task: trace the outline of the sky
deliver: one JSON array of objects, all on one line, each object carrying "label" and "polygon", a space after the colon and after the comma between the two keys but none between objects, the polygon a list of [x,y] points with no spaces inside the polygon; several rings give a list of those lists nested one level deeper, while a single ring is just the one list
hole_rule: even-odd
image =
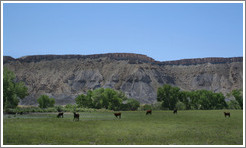
[{"label": "sky", "polygon": [[3,3],[3,55],[17,58],[29,55],[37,55],[54,54],[58,55],[71,54],[79,54],[83,55],[109,53],[134,53],[147,55],[158,61],[165,61],[194,58],[215,57],[234,57],[243,56],[243,3],[154,3],[119,3],[98,3],[94,4],[78,3],[73,4],[69,3]]}]

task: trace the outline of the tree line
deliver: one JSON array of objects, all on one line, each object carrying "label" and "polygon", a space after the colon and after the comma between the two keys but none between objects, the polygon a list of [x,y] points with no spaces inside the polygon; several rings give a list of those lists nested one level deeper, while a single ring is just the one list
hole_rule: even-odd
[{"label": "tree line", "polygon": [[136,100],[131,98],[127,98],[123,92],[119,91],[109,88],[100,88],[93,90],[89,90],[86,95],[82,94],[78,96],[75,100],[78,107],[96,108],[97,109],[105,108],[106,109],[118,111],[119,110],[137,110],[140,105],[140,103]]},{"label": "tree line", "polygon": [[238,90],[233,90],[231,93],[227,94],[227,97],[234,97],[234,99],[227,102],[225,100],[225,96],[221,93],[217,93],[207,90],[186,91],[181,91],[180,88],[166,84],[161,87],[158,88],[157,95],[157,101],[162,102],[161,106],[162,106],[163,109],[168,109],[172,110],[176,108],[181,109],[188,109],[186,110],[195,109],[200,109],[204,110],[215,109],[228,109],[226,108],[233,109],[243,109],[243,98],[242,91]]}]

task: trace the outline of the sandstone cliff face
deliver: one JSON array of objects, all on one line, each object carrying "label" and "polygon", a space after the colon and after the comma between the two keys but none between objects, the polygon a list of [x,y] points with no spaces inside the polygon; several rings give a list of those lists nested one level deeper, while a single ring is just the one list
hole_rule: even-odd
[{"label": "sandstone cliff face", "polygon": [[156,102],[157,88],[165,84],[169,84],[180,87],[183,90],[190,90],[205,89],[217,92],[227,93],[234,89],[238,89],[243,87],[243,57],[233,58],[215,58],[193,59],[189,59],[177,61],[159,62],[152,59],[144,55],[123,53],[115,53],[117,54],[86,55],[88,56],[78,55],[53,55],[33,56],[23,57],[18,59],[14,59],[10,57],[4,57],[4,66],[15,72],[18,81],[24,81],[28,88],[30,95],[20,102],[23,104],[36,105],[38,97],[43,94],[46,94],[55,98],[57,103],[62,105],[75,102],[74,98],[78,95],[86,92],[91,89],[95,89],[101,87],[108,88],[112,88],[123,91],[128,96],[134,98],[142,103],[152,103]]}]

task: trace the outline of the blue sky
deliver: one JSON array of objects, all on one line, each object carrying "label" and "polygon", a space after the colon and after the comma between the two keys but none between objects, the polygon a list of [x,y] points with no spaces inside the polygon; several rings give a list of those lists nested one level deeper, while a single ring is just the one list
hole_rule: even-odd
[{"label": "blue sky", "polygon": [[80,54],[84,55],[106,53],[135,53],[144,54],[159,61],[177,60],[191,58],[218,57],[226,57],[243,56],[243,3],[212,3],[198,4],[190,3],[174,4],[167,3],[147,4],[87,4],[83,3],[69,4],[35,4],[19,3],[17,4],[5,3],[3,7],[3,55],[17,58],[28,55],[53,54]]}]

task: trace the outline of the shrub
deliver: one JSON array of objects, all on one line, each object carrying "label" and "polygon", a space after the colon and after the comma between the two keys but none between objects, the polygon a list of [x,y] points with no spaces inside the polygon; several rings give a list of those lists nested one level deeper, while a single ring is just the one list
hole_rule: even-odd
[{"label": "shrub", "polygon": [[137,110],[140,104],[137,100],[127,98],[123,92],[108,88],[99,88],[94,90],[93,91],[89,90],[86,95],[82,94],[76,97],[76,101],[77,107],[88,108],[102,109],[103,108],[116,111],[121,110]]},{"label": "shrub", "polygon": [[74,108],[78,106],[76,104],[72,105],[73,104],[68,104],[64,107],[67,108]]},{"label": "shrub", "polygon": [[140,104],[137,100],[133,99],[128,99],[127,102],[127,106],[130,108],[128,109],[134,111],[138,109],[139,106],[140,108]]},{"label": "shrub", "polygon": [[57,108],[53,107],[49,107],[42,110],[44,112],[57,112]]},{"label": "shrub", "polygon": [[186,109],[186,105],[182,102],[178,101],[176,104],[176,109],[181,110],[185,110]]},{"label": "shrub", "polygon": [[232,100],[227,102],[228,108],[229,109],[241,109],[241,107],[237,101],[236,100]]},{"label": "shrub", "polygon": [[151,105],[147,104],[146,103],[143,107],[143,110],[151,110],[152,109]]},{"label": "shrub", "polygon": [[129,110],[133,111],[137,110],[140,106],[140,104],[137,100],[133,99],[128,99],[126,102],[120,105],[120,109],[125,111]]},{"label": "shrub", "polygon": [[55,99],[53,98],[49,98],[49,96],[45,95],[41,95],[43,96],[40,96],[37,100],[39,104],[40,109],[41,108],[54,107],[55,101]]},{"label": "shrub", "polygon": [[7,114],[16,114],[16,112],[17,114],[16,109],[6,108],[5,110],[4,108],[4,113]]},{"label": "shrub", "polygon": [[163,108],[162,106],[162,102],[157,102],[151,105],[152,106],[152,110],[162,110]]},{"label": "shrub", "polygon": [[232,94],[238,103],[241,109],[243,109],[243,94],[242,90],[234,90],[233,89]]},{"label": "shrub", "polygon": [[58,112],[62,112],[63,111],[63,107],[59,105],[60,106],[57,106],[55,107]]}]

